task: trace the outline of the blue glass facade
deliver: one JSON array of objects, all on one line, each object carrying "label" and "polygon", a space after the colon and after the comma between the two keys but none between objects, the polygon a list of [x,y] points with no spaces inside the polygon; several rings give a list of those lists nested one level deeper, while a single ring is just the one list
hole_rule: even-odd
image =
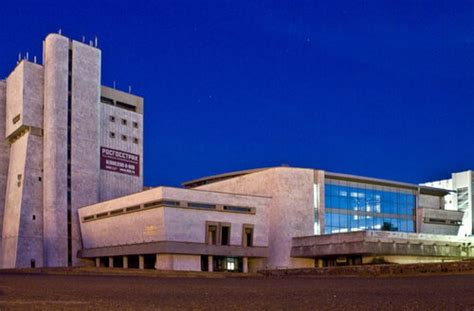
[{"label": "blue glass facade", "polygon": [[325,187],[325,219],[324,233],[328,234],[340,232],[345,232],[367,230],[380,230],[410,232],[415,232],[415,195],[412,191],[393,187],[384,187],[368,184],[326,179]]}]

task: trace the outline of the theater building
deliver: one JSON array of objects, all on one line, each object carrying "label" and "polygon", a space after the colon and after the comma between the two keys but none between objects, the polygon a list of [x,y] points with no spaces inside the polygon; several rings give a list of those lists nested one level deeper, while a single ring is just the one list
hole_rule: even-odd
[{"label": "theater building", "polygon": [[474,257],[472,246],[473,237],[459,236],[459,229],[466,217],[465,210],[446,207],[446,197],[452,194],[452,190],[385,180],[341,174],[308,168],[274,167],[242,171],[207,177],[184,183],[182,188],[160,187],[143,190],[143,98],[101,85],[101,52],[95,42],[78,42],[57,34],[49,34],[44,41],[43,65],[22,58],[6,79],[0,82],[0,268],[53,267],[92,265],[107,267],[169,270],[254,272],[258,270],[356,264],[427,262],[461,260]]},{"label": "theater building", "polygon": [[212,176],[184,183],[185,189],[160,187],[78,209],[84,244],[79,256],[84,259],[94,260],[97,266],[129,267],[132,257],[133,267],[172,270],[256,272],[260,269],[274,269],[357,264],[430,262],[460,260],[472,257],[471,238],[456,237],[463,216],[462,212],[444,209],[444,197],[449,191],[430,187],[363,177],[332,173],[320,170],[284,167],[273,167]]}]

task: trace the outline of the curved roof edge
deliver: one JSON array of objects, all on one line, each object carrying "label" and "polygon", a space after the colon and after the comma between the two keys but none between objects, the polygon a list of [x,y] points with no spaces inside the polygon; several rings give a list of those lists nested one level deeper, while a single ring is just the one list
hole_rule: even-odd
[{"label": "curved roof edge", "polygon": [[[386,186],[391,186],[411,189],[416,190],[423,194],[443,196],[452,192],[453,191],[428,186],[396,181],[376,178],[330,172],[318,169],[312,169],[318,171],[323,171],[326,178],[343,180],[364,182]],[[277,165],[272,167],[268,167],[253,169],[231,172],[204,177],[182,183],[183,188],[192,188],[225,180],[266,170],[278,167]],[[287,165],[282,167],[288,167]],[[289,168],[295,168],[294,166]]]}]

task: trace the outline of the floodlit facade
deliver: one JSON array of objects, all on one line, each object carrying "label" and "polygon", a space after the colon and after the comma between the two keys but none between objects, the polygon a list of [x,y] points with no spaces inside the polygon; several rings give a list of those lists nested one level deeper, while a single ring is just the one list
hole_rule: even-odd
[{"label": "floodlit facade", "polygon": [[267,205],[270,199],[263,196],[247,195],[210,191],[164,187],[160,187],[79,209],[84,248],[78,256],[95,260],[97,265],[134,268],[154,268],[162,270],[189,270],[193,271],[236,270],[247,272],[249,268],[253,271],[264,267],[264,259],[268,257],[268,247],[269,229]]},{"label": "floodlit facade", "polygon": [[474,239],[457,237],[463,213],[444,209],[444,198],[449,192],[442,189],[384,180],[326,172],[321,170],[283,167],[273,167],[212,176],[184,183],[185,189],[160,187],[78,209],[84,245],[79,257],[93,261],[98,266],[148,268],[171,270],[256,272],[260,269],[275,269],[388,262],[393,263],[430,262],[460,260],[473,257],[470,244]]},{"label": "floodlit facade", "polygon": [[143,98],[101,86],[101,52],[94,43],[87,44],[71,40],[59,34],[49,34],[43,42],[43,65],[21,58],[14,69],[5,80],[0,83],[0,267],[7,268],[39,266],[69,266],[81,264],[76,254],[82,247],[77,211],[80,207],[142,190],[143,128]]},{"label": "floodlit facade", "polygon": [[[254,272],[263,269],[271,269],[360,264],[452,261],[474,257],[472,247],[474,239],[460,234],[460,227],[471,231],[473,226],[462,222],[472,218],[472,174],[452,181],[449,187],[418,185],[303,168],[275,167],[242,171],[207,177],[184,183],[183,188],[159,187],[143,191],[143,98],[101,85],[101,52],[94,43],[77,42],[58,34],[49,34],[44,41],[43,65],[22,58],[8,77],[0,83],[0,268],[53,267],[92,265],[107,267],[169,270]],[[469,203],[463,203],[464,187],[468,187]],[[451,204],[452,188],[457,190],[456,205]]]}]

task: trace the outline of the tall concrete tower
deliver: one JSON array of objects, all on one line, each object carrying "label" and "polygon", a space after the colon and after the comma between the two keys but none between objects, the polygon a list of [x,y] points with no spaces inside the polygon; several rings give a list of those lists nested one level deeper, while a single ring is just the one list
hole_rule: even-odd
[{"label": "tall concrete tower", "polygon": [[58,266],[73,265],[77,264],[75,255],[80,248],[80,235],[77,217],[77,209],[82,206],[98,202],[99,196],[99,164],[97,157],[99,150],[99,115],[100,89],[100,73],[101,51],[95,47],[68,39],[55,33],[46,38],[44,45],[44,70],[45,76],[44,99],[44,199],[44,253],[46,266]]},{"label": "tall concrete tower", "polygon": [[5,136],[10,146],[10,151],[5,202],[2,240],[3,256],[2,263],[4,267],[19,267],[43,265],[42,190],[42,154],[43,146],[42,134],[43,120],[42,115],[43,93],[43,70],[42,66],[23,60],[16,67],[6,80],[6,131]]},{"label": "tall concrete tower", "polygon": [[58,34],[50,34],[45,38],[43,53],[44,65],[39,65],[22,59],[5,81],[0,82],[0,267],[9,268],[17,267],[64,266],[81,265],[77,255],[82,246],[77,212],[80,207],[142,190],[143,132],[143,99],[137,96],[101,86],[101,52],[95,45],[74,41]]}]

